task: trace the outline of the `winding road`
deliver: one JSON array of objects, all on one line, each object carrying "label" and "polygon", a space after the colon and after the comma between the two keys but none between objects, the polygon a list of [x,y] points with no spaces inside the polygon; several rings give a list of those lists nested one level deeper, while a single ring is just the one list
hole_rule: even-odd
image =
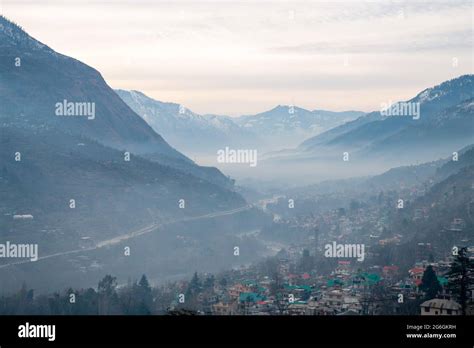
[{"label": "winding road", "polygon": [[[163,226],[175,223],[199,220],[212,218],[235,214],[251,209],[254,205],[248,204],[248,205],[230,210],[211,213],[204,215],[184,218],[163,223],[155,223],[123,235],[117,236],[113,238],[99,242],[94,246],[86,248],[81,248],[52,254],[39,257],[35,262],[61,256],[70,255],[95,250],[120,243],[126,240],[150,233]],[[6,264],[0,265],[0,269],[8,267],[33,262],[28,259]]]}]

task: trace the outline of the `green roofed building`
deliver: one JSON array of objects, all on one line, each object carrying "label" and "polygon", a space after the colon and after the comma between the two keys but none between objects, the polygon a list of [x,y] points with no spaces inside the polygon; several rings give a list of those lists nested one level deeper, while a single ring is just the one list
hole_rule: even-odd
[{"label": "green roofed building", "polygon": [[353,282],[368,286],[373,285],[381,281],[381,277],[378,275],[374,273],[368,273],[364,272],[359,274],[354,277],[353,278]]},{"label": "green roofed building", "polygon": [[246,302],[254,302],[254,303],[267,300],[266,299],[266,297],[262,295],[252,292],[241,292],[239,296],[239,302],[243,303]]},{"label": "green roofed building", "polygon": [[339,286],[343,286],[345,282],[340,279],[331,279],[327,281],[327,286],[330,287]]},{"label": "green roofed building", "polygon": [[440,276],[438,276],[437,279],[441,286],[446,286],[448,283],[448,279],[444,277]]}]

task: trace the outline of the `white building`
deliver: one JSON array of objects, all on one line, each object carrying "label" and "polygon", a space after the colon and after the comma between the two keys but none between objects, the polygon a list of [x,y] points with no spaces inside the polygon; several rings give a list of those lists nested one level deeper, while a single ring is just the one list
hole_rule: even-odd
[{"label": "white building", "polygon": [[461,305],[455,301],[444,299],[433,299],[424,302],[420,305],[421,311],[421,315],[461,315]]},{"label": "white building", "polygon": [[13,218],[15,220],[29,220],[33,219],[33,215],[29,214],[20,215],[18,214],[19,215],[14,215]]}]

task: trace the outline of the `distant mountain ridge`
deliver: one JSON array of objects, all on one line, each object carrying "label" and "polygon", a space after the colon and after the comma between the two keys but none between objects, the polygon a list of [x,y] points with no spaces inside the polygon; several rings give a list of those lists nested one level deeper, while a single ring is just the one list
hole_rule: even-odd
[{"label": "distant mountain ridge", "polygon": [[[322,110],[315,110],[311,111],[296,106],[286,105],[280,105],[268,111],[254,115],[241,116],[235,120],[240,126],[251,130],[265,139],[270,146],[276,140],[285,147],[292,147],[298,144],[304,139],[355,119],[365,113],[358,111],[346,111],[338,112]],[[275,144],[272,145],[271,148],[275,148]]]},{"label": "distant mountain ridge", "polygon": [[375,140],[378,141],[399,132],[407,127],[416,126],[420,124],[426,125],[432,123],[437,114],[448,108],[452,107],[474,98],[474,75],[465,75],[442,83],[434,87],[425,89],[414,97],[406,102],[411,103],[420,103],[421,114],[419,120],[416,120],[411,117],[397,116],[383,116],[380,111],[371,112],[353,121],[340,126],[302,142],[299,148],[305,151],[309,151],[313,150],[319,146],[324,146],[329,147],[343,145],[367,145]]},{"label": "distant mountain ridge", "polygon": [[156,131],[163,135],[171,144],[188,153],[199,152],[214,154],[216,150],[229,146],[249,148],[257,148],[262,151],[267,149],[291,147],[299,143],[303,139],[335,126],[359,117],[363,112],[356,111],[336,112],[321,110],[310,111],[299,107],[281,105],[262,113],[237,117],[232,117],[217,115],[199,115],[184,107],[174,103],[162,102],[149,97],[138,91],[127,91],[118,89],[116,93]]},{"label": "distant mountain ridge", "polygon": [[243,144],[254,143],[255,139],[253,134],[238,126],[230,117],[209,115],[199,115],[179,104],[162,102],[153,99],[138,91],[127,91],[118,89],[114,91],[138,114],[156,131],[163,135],[172,144],[178,148],[189,152],[195,150],[215,154],[216,150],[228,146],[245,146]]},{"label": "distant mountain ridge", "polygon": [[474,75],[465,75],[442,83],[434,87],[425,89],[410,100],[396,103],[419,103],[420,109],[420,117],[416,119],[410,116],[385,116],[379,111],[372,112],[304,141],[292,152],[284,153],[283,157],[308,158],[317,157],[319,153],[327,156],[332,155],[337,158],[345,151],[351,153],[353,157],[362,160],[375,160],[375,158],[400,161],[397,165],[409,164],[418,161],[435,160],[448,154],[456,149],[472,143],[474,139]]}]

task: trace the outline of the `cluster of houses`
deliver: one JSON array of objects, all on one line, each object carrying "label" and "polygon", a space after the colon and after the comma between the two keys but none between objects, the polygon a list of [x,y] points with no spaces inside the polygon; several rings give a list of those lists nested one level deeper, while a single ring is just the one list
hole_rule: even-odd
[{"label": "cluster of houses", "polygon": [[[384,234],[388,219],[377,206],[364,207],[363,212],[348,215],[337,210],[326,211],[315,217],[301,216],[290,219],[296,225],[311,231],[316,226],[324,226],[324,235],[317,231],[304,242],[285,248],[285,257],[278,257],[278,275],[261,273],[254,268],[243,269],[235,272],[226,286],[218,284],[206,295],[199,300],[202,311],[207,314],[222,315],[349,315],[406,314],[406,303],[416,303],[416,311],[421,315],[457,315],[461,313],[461,306],[449,294],[446,289],[448,282],[447,275],[454,256],[447,256],[442,259],[434,260],[434,251],[431,243],[418,243],[415,248],[417,261],[407,270],[393,264],[382,264],[378,261],[362,264],[355,259],[339,259],[329,274],[317,271],[298,272],[296,265],[301,259],[304,248],[313,250],[313,254],[322,254],[324,244],[333,241],[340,243],[354,242],[354,236],[358,236],[356,241],[365,244],[365,260],[374,260],[376,251],[386,247],[399,246],[404,237],[400,234]],[[436,298],[424,302],[425,294],[420,290],[423,274],[428,266],[432,266],[442,290]],[[454,218],[443,230],[457,233],[466,227],[464,219]],[[429,208],[416,208],[413,220],[429,218]],[[393,197],[385,197],[385,201],[391,201]],[[410,192],[415,196],[421,193]]]},{"label": "cluster of houses", "polygon": [[[400,294],[402,294],[404,301],[423,298],[423,294],[418,287],[426,265],[415,265],[402,280],[398,280],[399,270],[397,266],[388,265],[372,272],[366,272],[352,273],[350,261],[340,261],[338,266],[330,276],[319,276],[309,273],[294,274],[290,273],[280,274],[282,283],[278,284],[267,276],[260,276],[256,275],[252,278],[243,279],[249,272],[242,272],[242,278],[225,286],[217,284],[210,290],[199,296],[199,307],[202,314],[223,315],[331,315],[396,314],[400,305]],[[441,294],[443,298],[432,299],[421,304],[420,309],[420,315],[455,315],[460,314],[460,305],[445,294]],[[436,267],[439,272],[447,265],[442,262],[430,264]],[[448,283],[445,277],[439,275],[438,280],[443,287]],[[378,287],[382,291],[377,295],[373,295],[373,289]]]},{"label": "cluster of houses", "polygon": [[[311,272],[295,273],[294,263],[301,254],[297,248],[290,248],[284,257],[278,258],[278,273],[277,277],[259,273],[255,268],[238,270],[226,285],[217,284],[199,298],[199,307],[204,314],[221,315],[354,315],[398,314],[405,301],[420,300],[418,313],[422,315],[457,315],[461,313],[461,306],[451,298],[445,289],[448,281],[445,275],[450,268],[452,258],[429,262],[425,256],[430,254],[431,244],[420,244],[417,252],[423,260],[414,264],[412,268],[403,272],[395,265],[373,266],[364,271],[358,269],[359,265],[356,260],[339,260],[334,270],[328,275],[324,276]],[[443,290],[437,298],[422,302],[424,294],[419,288],[424,271],[429,266],[433,267]]]}]

